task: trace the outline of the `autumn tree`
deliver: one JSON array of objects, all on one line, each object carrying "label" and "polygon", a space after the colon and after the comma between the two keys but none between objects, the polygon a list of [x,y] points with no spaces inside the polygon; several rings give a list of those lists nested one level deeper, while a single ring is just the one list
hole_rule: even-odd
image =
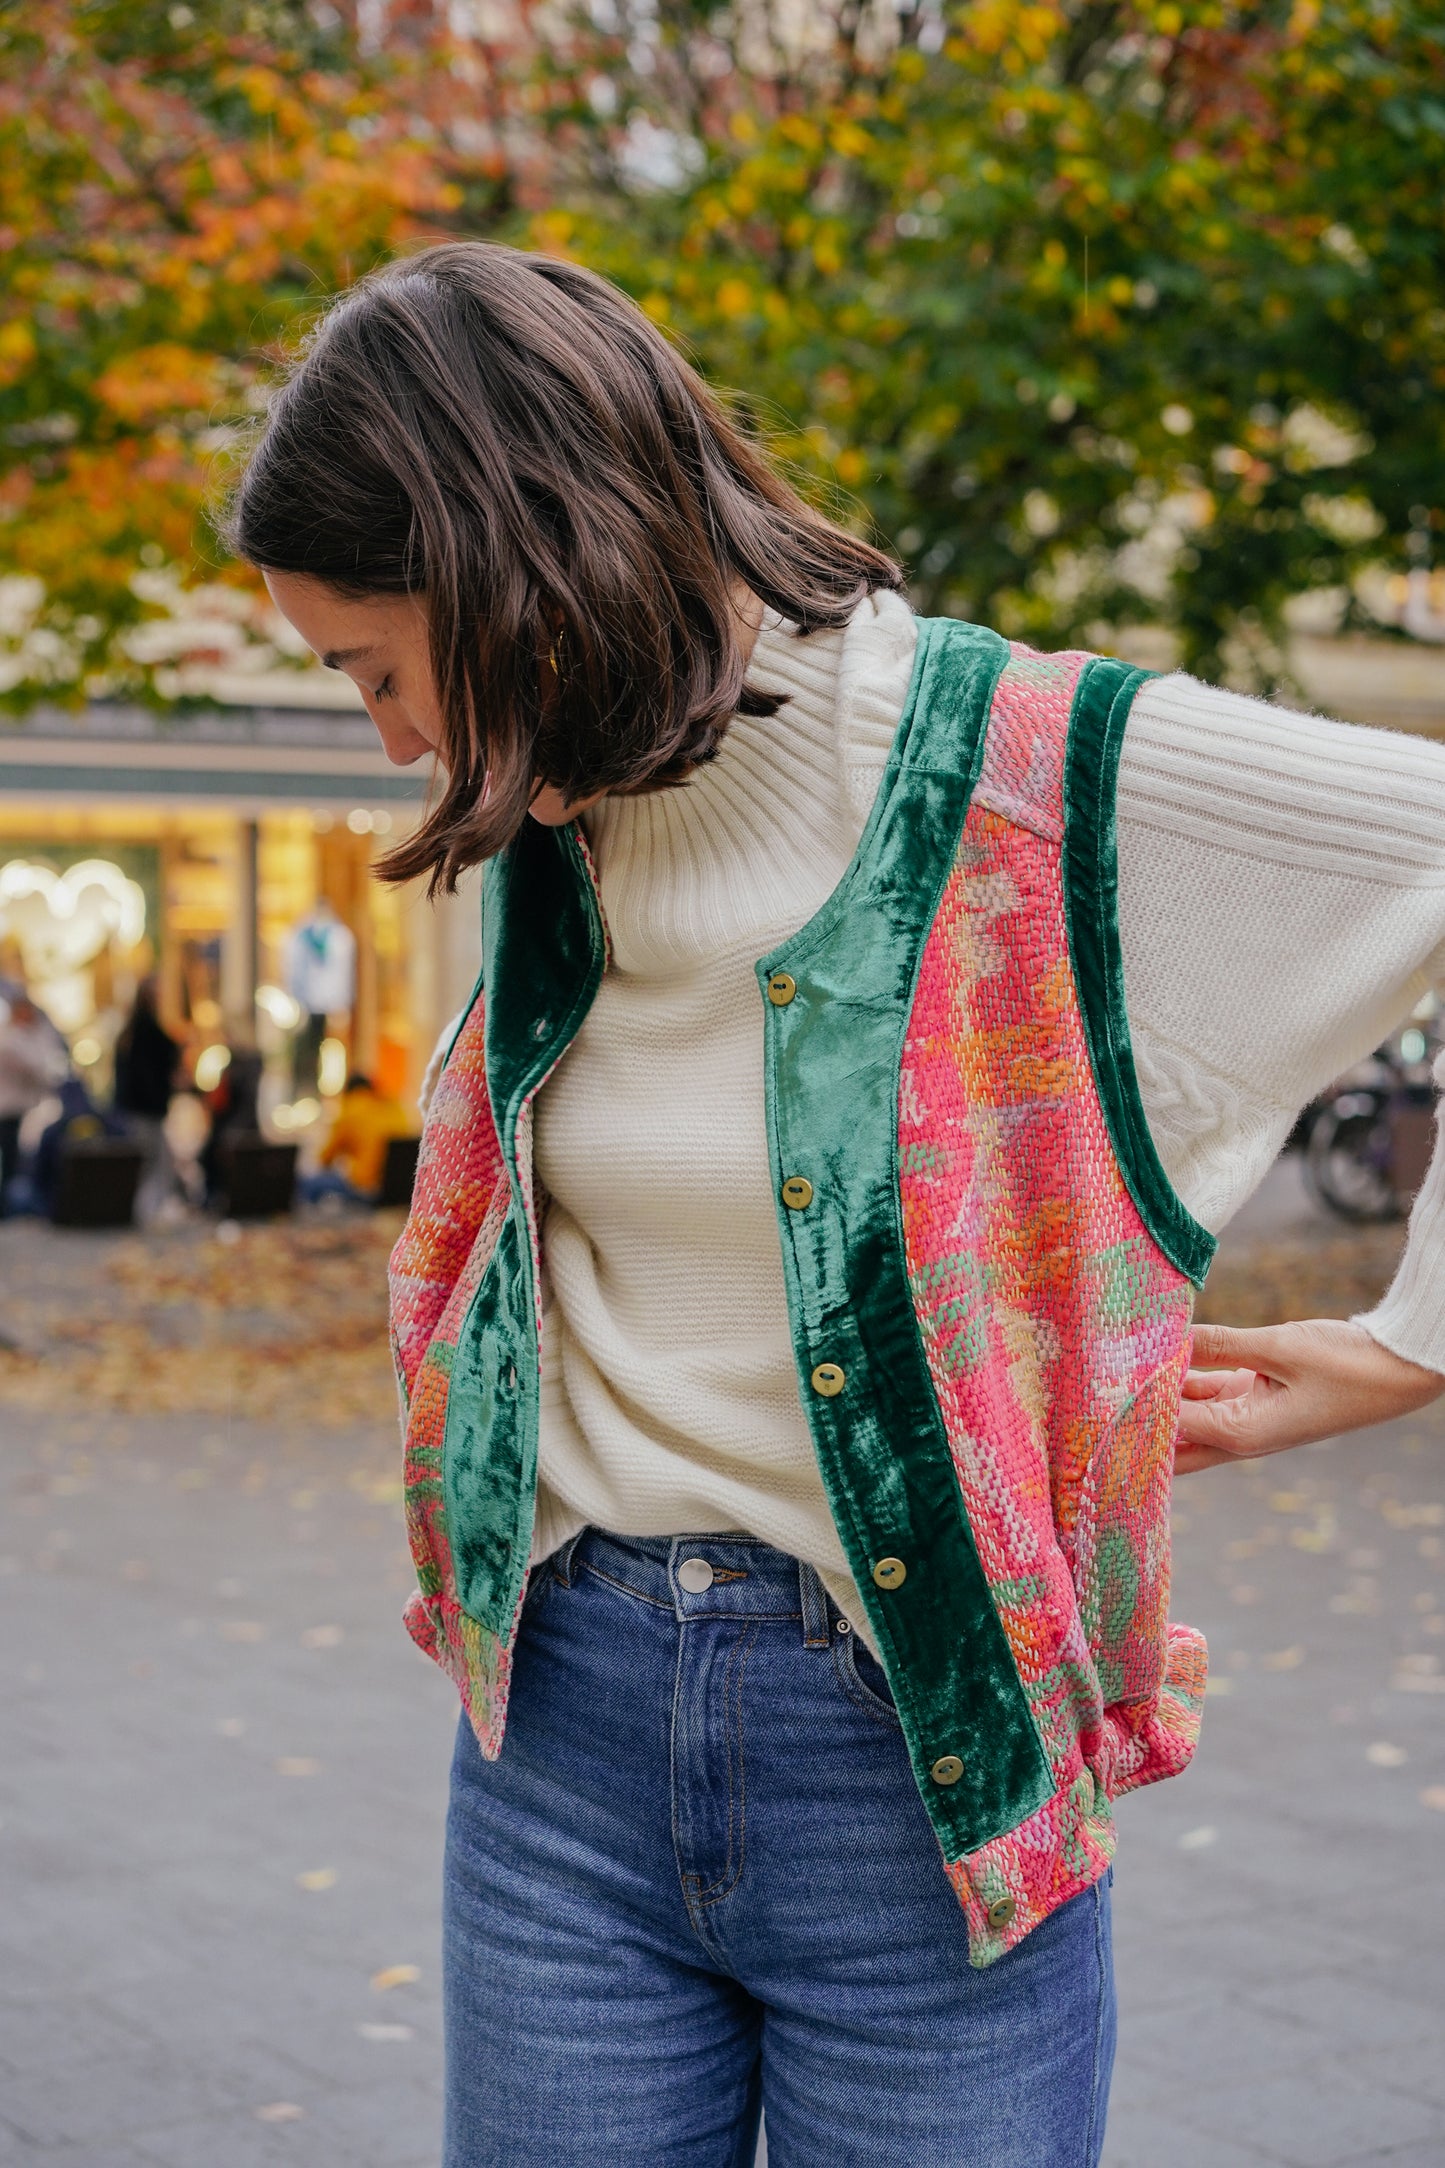
[{"label": "autumn tree", "polygon": [[266,344],[359,271],[422,234],[489,233],[577,253],[623,282],[817,485],[901,547],[920,603],[983,619],[1044,644],[1158,627],[1196,669],[1277,675],[1280,612],[1310,589],[1334,598],[1346,623],[1369,620],[1370,573],[1401,569],[1430,549],[1445,506],[1445,310],[1441,303],[1445,50],[1418,0],[1306,0],[1252,7],[1211,0],[743,0],[707,10],[683,0],[463,0],[129,8],[114,0],[37,0],[0,17],[0,570],[21,575],[34,612],[11,699],[63,675],[74,690],[154,687],[165,651],[163,580],[214,578],[197,509],[214,450],[261,396]]},{"label": "autumn tree", "polygon": [[[508,56],[498,48],[454,46],[429,13],[393,24],[384,46],[370,50],[357,22],[328,7],[234,0],[138,9],[125,0],[32,0],[0,11],[0,572],[0,643],[9,611],[11,702],[49,693],[146,691],[175,656],[165,605],[178,584],[214,577],[215,547],[197,516],[219,451],[260,399],[267,350],[325,297],[418,235],[491,224],[514,207],[511,164],[498,150]],[[454,143],[441,124],[464,118],[463,140]]]},{"label": "autumn tree", "polygon": [[[1168,629],[1191,666],[1215,675],[1226,658],[1270,681],[1283,605],[1309,589],[1333,592],[1346,623],[1369,619],[1357,584],[1366,568],[1402,567],[1439,532],[1445,499],[1445,47],[1428,8],[1309,0],[1286,7],[976,0],[953,12],[804,9],[784,37],[778,11],[703,18],[680,6],[618,19],[606,74],[561,124],[594,141],[594,195],[544,229],[621,278],[768,422],[796,460],[845,486],[906,553],[919,600],[1051,644],[1145,623]],[[638,176],[638,146],[651,144],[656,177]]]}]

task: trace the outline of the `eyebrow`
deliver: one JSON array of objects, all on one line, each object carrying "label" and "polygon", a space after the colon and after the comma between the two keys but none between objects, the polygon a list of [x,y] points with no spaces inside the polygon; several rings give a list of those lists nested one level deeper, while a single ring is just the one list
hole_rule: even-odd
[{"label": "eyebrow", "polygon": [[339,650],[329,650],[322,657],[324,667],[334,670],[344,668],[350,663],[361,660],[375,652],[375,642],[362,646]]}]

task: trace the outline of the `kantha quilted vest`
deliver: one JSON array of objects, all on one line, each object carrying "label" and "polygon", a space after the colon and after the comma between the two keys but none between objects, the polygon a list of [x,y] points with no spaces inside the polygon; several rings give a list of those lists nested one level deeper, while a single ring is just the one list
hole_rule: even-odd
[{"label": "kantha quilted vest", "polygon": [[[916,1780],[968,1921],[973,1962],[987,1964],[1106,1870],[1114,1849],[1113,1799],[1184,1767],[1197,1739],[1206,1666],[1202,1638],[1167,1621],[1171,1465],[1193,1298],[1214,1246],[1169,1185],[1146,1126],[1130,1051],[1117,927],[1114,795],[1121,741],[1141,672],[1086,654],[1036,655],[979,628],[937,619],[922,623],[913,682],[875,805],[849,870],[817,916],[757,966],[774,1188],[799,1385],[828,1497],[901,1718]],[[535,1097],[585,1017],[606,965],[606,935],[582,833],[530,823],[483,876],[483,975],[428,1110],[411,1214],[392,1258],[392,1336],[404,1408],[407,1515],[419,1586],[406,1614],[412,1634],[454,1678],[486,1756],[502,1751],[512,1643],[525,1586],[536,1482],[542,1209],[534,1185],[530,1131]],[[799,1175],[812,1187],[805,1209],[788,1208],[782,1186]]]}]

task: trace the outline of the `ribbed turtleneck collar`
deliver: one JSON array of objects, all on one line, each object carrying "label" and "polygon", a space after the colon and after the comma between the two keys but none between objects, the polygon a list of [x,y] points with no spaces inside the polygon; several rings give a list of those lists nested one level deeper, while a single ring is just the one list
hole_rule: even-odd
[{"label": "ribbed turtleneck collar", "polygon": [[840,879],[856,847],[893,740],[906,692],[916,643],[916,622],[902,597],[880,592],[861,603],[846,627],[803,636],[771,614],[762,625],[748,674],[750,685],[784,699],[774,717],[734,716],[716,759],[680,788],[637,797],[604,799],[585,816],[612,941],[614,969],[645,977],[693,969],[702,958],[745,947],[760,952],[810,917]]}]

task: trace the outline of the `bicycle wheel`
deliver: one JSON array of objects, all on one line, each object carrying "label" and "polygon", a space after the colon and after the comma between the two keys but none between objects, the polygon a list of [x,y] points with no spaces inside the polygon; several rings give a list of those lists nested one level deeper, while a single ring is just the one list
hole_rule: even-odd
[{"label": "bicycle wheel", "polygon": [[1391,1142],[1388,1115],[1390,1105],[1383,1094],[1359,1091],[1347,1093],[1321,1107],[1310,1128],[1302,1168],[1311,1193],[1329,1210],[1351,1223],[1385,1222],[1402,1216],[1402,1207],[1390,1177]]}]

